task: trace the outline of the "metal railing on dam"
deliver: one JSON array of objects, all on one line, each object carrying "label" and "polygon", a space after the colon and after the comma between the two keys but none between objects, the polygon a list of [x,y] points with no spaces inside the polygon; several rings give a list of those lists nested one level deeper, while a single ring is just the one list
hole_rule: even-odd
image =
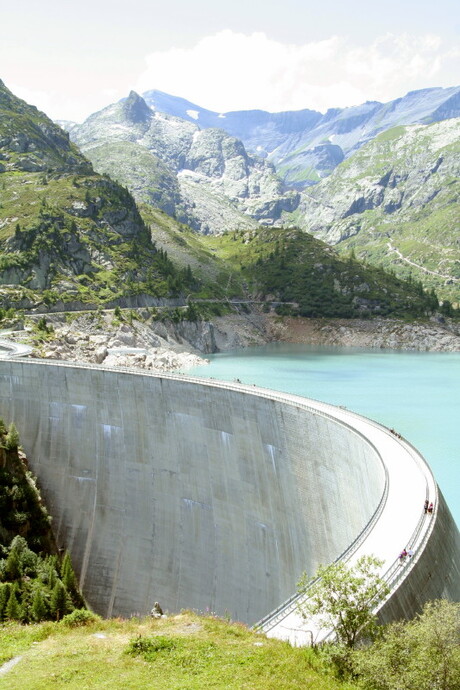
[{"label": "metal railing on dam", "polygon": [[[172,612],[187,607],[223,614],[253,624],[291,595],[303,569],[313,573],[317,566],[375,543],[372,553],[382,554],[388,566],[415,532],[427,483],[422,472],[409,477],[410,491],[401,507],[401,493],[393,489],[404,475],[388,460],[402,444],[386,430],[346,410],[248,385],[170,374],[157,374],[72,363],[14,359],[0,360],[0,415],[14,420],[50,510],[59,545],[70,551],[82,586],[90,604],[103,616],[148,613],[155,599]],[[421,527],[419,544],[430,528],[436,532],[437,516]],[[375,541],[384,514],[389,535]],[[414,553],[412,571],[422,550],[420,545]]]}]

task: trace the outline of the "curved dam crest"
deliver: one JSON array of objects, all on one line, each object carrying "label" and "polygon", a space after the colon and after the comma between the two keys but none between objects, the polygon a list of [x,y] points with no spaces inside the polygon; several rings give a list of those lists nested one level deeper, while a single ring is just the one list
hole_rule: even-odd
[{"label": "curved dam crest", "polygon": [[[84,593],[91,607],[103,616],[146,614],[156,600],[168,611],[190,608],[224,614],[252,625],[294,593],[301,572],[314,573],[319,564],[334,561],[366,527],[379,509],[386,487],[386,473],[379,450],[353,423],[310,405],[308,400],[257,389],[205,380],[34,361],[0,360],[0,415],[15,422],[50,511],[58,544],[70,552]],[[454,597],[459,565],[458,533],[447,509],[443,513],[443,532],[452,536],[445,556],[450,584],[437,588]],[[407,609],[415,605],[409,595]]]}]

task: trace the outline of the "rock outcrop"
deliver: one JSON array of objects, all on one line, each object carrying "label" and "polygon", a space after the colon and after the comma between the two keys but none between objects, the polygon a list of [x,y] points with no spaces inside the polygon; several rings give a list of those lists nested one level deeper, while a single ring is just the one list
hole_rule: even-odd
[{"label": "rock outcrop", "polygon": [[33,357],[99,364],[110,366],[133,367],[159,372],[184,371],[208,362],[200,354],[216,350],[212,325],[206,322],[158,322],[150,319],[148,310],[140,310],[133,319],[134,312],[129,311],[129,322],[122,317],[121,321],[111,312],[80,314],[69,320],[62,315],[47,315],[46,321],[45,339],[29,325],[26,330],[10,334],[7,338],[22,341],[35,342]]},{"label": "rock outcrop", "polygon": [[395,319],[376,319],[368,320],[352,319],[348,320],[326,319],[295,319],[285,318],[282,323],[277,324],[279,339],[286,342],[301,343],[316,345],[329,345],[341,347],[354,347],[387,349],[445,352],[460,352],[460,329],[455,324],[437,320],[423,321],[409,323]]}]

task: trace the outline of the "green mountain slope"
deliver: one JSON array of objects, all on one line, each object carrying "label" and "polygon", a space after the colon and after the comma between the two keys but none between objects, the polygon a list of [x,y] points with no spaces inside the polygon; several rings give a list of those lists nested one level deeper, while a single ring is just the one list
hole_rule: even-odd
[{"label": "green mountain slope", "polygon": [[144,293],[160,297],[174,296],[196,287],[193,277],[177,271],[163,251],[157,251],[151,238],[151,232],[141,217],[134,201],[128,191],[108,177],[94,173],[91,165],[69,140],[67,135],[35,108],[18,99],[1,82],[0,92],[0,304],[27,307],[43,301],[48,302],[75,300],[100,303],[120,297]]},{"label": "green mountain slope", "polygon": [[460,185],[460,118],[455,118],[427,126],[419,125],[395,128],[383,133],[337,167],[331,176],[304,194],[302,203],[293,217],[301,227],[346,252],[353,248],[357,257],[393,270],[398,275],[405,277],[412,276],[429,288],[434,287],[441,296],[456,301],[460,301],[460,213],[459,209]]},{"label": "green mountain slope", "polygon": [[260,228],[250,231],[238,231],[206,236],[195,233],[160,211],[142,205],[141,212],[151,228],[157,245],[163,248],[178,267],[190,266],[195,276],[203,283],[212,281],[215,287],[212,293],[208,291],[202,296],[228,299],[242,297],[251,300],[286,303],[278,307],[278,312],[308,316],[320,316],[339,317],[401,315],[424,316],[437,308],[437,299],[432,293],[427,294],[420,283],[405,281],[379,268],[351,258],[343,258],[334,248],[298,229],[274,229]]},{"label": "green mountain slope", "polygon": [[0,172],[22,171],[27,172],[45,172],[50,169],[59,172],[92,173],[92,166],[82,155],[74,144],[70,142],[68,135],[41,112],[34,107],[16,98],[6,87],[0,79]]},{"label": "green mountain slope", "polygon": [[344,259],[331,247],[298,229],[260,229],[255,232],[248,231],[231,233],[218,237],[203,237],[202,242],[237,270],[247,285],[249,293],[262,298],[291,304],[280,305],[279,312],[306,316],[351,317],[355,316],[411,314],[417,316],[427,314],[437,307],[437,298],[432,294],[426,294],[420,283],[409,283],[394,276],[377,267],[367,266],[352,258]]},{"label": "green mountain slope", "polygon": [[[165,251],[178,270],[185,271],[189,266],[200,287],[193,291],[195,297],[226,299],[234,297],[240,297],[245,294],[245,286],[239,268],[230,263],[212,247],[207,243],[207,238],[191,229],[165,213],[161,210],[145,204],[140,204],[139,209],[144,220],[151,229],[152,237],[157,247]],[[222,240],[219,235],[216,239],[216,245],[220,246]]]}]

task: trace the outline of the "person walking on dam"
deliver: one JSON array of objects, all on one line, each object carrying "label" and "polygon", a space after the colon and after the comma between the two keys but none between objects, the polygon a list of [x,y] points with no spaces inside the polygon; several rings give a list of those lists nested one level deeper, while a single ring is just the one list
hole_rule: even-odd
[{"label": "person walking on dam", "polygon": [[401,552],[399,556],[400,564],[402,564],[405,560],[406,556],[407,558],[408,553],[406,548],[404,548]]}]

